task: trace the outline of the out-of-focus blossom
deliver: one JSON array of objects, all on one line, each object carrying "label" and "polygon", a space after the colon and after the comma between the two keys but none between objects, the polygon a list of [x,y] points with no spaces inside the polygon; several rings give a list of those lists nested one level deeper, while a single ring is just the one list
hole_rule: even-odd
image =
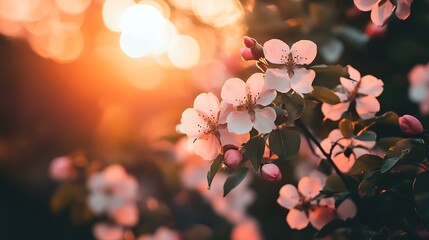
[{"label": "out-of-focus blossom", "polygon": [[414,116],[408,115],[404,115],[401,117],[399,117],[398,122],[400,127],[403,132],[412,135],[417,135],[422,134],[424,130],[422,125],[420,121],[416,118]]},{"label": "out-of-focus blossom", "polygon": [[383,92],[383,81],[371,75],[367,75],[361,78],[361,74],[355,69],[349,65],[348,70],[351,80],[343,77],[340,78],[341,84],[336,87],[335,92],[342,102],[334,105],[323,103],[321,109],[326,118],[336,121],[340,119],[343,113],[348,110],[352,101],[356,101],[356,113],[363,119],[368,119],[374,117],[376,113],[380,110],[380,104],[376,98]]},{"label": "out-of-focus blossom", "polygon": [[153,235],[145,235],[141,236],[136,240],[180,240],[180,235],[176,232],[166,227],[159,227]]},{"label": "out-of-focus blossom", "polygon": [[266,42],[263,47],[265,58],[270,62],[274,64],[281,64],[284,66],[280,69],[274,68],[270,68],[266,71],[265,78],[265,82],[268,88],[274,89],[280,92],[285,93],[292,89],[299,94],[309,93],[313,90],[312,83],[315,77],[315,71],[304,68],[304,65],[310,64],[315,58],[317,54],[317,46],[314,42],[307,40],[301,40],[293,44],[291,48],[281,40],[273,39]]},{"label": "out-of-focus blossom", "polygon": [[[332,146],[335,144],[334,148],[332,150],[332,159],[341,172],[348,172],[351,168],[357,158],[364,154],[368,154],[371,149],[376,145],[376,141],[362,141],[352,138],[348,138],[344,137],[339,129],[333,129],[330,133],[326,139],[322,140],[321,145],[326,152],[331,151]],[[323,158],[322,154],[319,155]]]},{"label": "out-of-focus blossom", "polygon": [[94,213],[99,214],[105,213],[117,223],[126,226],[132,226],[136,224],[138,220],[138,209],[136,205],[136,201],[138,190],[138,184],[135,178],[127,173],[121,165],[116,164],[108,167],[102,172],[93,174],[90,176],[87,184],[90,191],[88,199],[88,204],[90,208]]},{"label": "out-of-focus blossom", "polygon": [[98,240],[122,240],[123,238],[123,228],[119,226],[111,224],[105,223],[98,223],[93,226],[93,233],[94,237]]},{"label": "out-of-focus blossom", "polygon": [[324,59],[329,63],[334,63],[338,61],[342,54],[344,50],[344,45],[341,41],[336,38],[331,38],[325,43],[324,43],[320,49],[320,52]]},{"label": "out-of-focus blossom", "polygon": [[260,232],[259,226],[257,221],[253,219],[248,219],[243,222],[235,226],[232,231],[230,239],[233,240],[259,240],[263,239]]},{"label": "out-of-focus blossom", "polygon": [[49,173],[50,171],[50,177],[55,180],[58,181],[69,181],[75,179],[77,175],[77,172],[71,158],[66,156],[62,156],[54,159],[50,164]]},{"label": "out-of-focus blossom", "polygon": [[334,201],[332,198],[324,199],[318,204],[314,198],[318,195],[323,188],[325,183],[325,177],[320,177],[324,175],[312,175],[301,179],[298,184],[298,189],[294,186],[290,184],[285,185],[281,188],[279,193],[278,204],[285,208],[290,210],[286,218],[287,222],[291,228],[300,230],[306,228],[309,223],[317,229],[321,229],[323,226],[334,218]]},{"label": "out-of-focus blossom", "polygon": [[344,220],[350,219],[354,217],[357,213],[357,209],[356,205],[351,199],[347,198],[336,208],[336,212],[338,217]]},{"label": "out-of-focus blossom", "polygon": [[261,175],[264,180],[271,182],[276,182],[281,180],[282,179],[282,175],[280,170],[278,166],[273,163],[266,163],[268,164],[264,164],[261,169]]},{"label": "out-of-focus blossom", "polygon": [[258,43],[257,42],[255,39],[245,36],[243,39],[243,40],[245,47],[244,46],[241,50],[241,56],[243,59],[244,60],[248,61],[253,60],[257,60],[264,57],[263,47]]},{"label": "out-of-focus blossom", "polygon": [[262,73],[254,73],[245,83],[243,80],[236,78],[232,78],[226,81],[220,94],[225,102],[232,105],[233,109],[229,114],[226,120],[229,131],[239,134],[243,134],[249,132],[253,127],[260,132],[267,133],[276,128],[274,122],[277,114],[273,108],[267,106],[272,103],[276,96],[276,91],[266,87],[264,83],[264,78]]},{"label": "out-of-focus blossom", "polygon": [[410,84],[409,92],[409,96],[412,101],[420,104],[420,110],[422,114],[428,114],[429,112],[429,63],[425,65],[421,64],[415,66],[410,72],[408,76]]},{"label": "out-of-focus blossom", "polygon": [[224,164],[230,168],[233,169],[237,168],[240,163],[243,160],[242,155],[240,151],[233,149],[229,149],[231,150],[226,151],[224,155]]},{"label": "out-of-focus blossom", "polygon": [[194,107],[186,109],[182,114],[181,121],[184,131],[193,143],[192,146],[194,152],[206,160],[212,160],[216,158],[221,151],[221,146],[229,144],[239,146],[241,145],[243,139],[247,139],[248,134],[243,135],[239,135],[228,132],[223,124],[225,124],[227,115],[231,110],[229,105],[225,103],[220,104],[218,98],[212,93],[203,93],[198,95],[194,102]]},{"label": "out-of-focus blossom", "polygon": [[353,0],[357,8],[362,11],[371,11],[371,19],[375,24],[379,26],[383,26],[388,18],[389,18],[394,10],[396,15],[399,19],[404,20],[408,18],[410,14],[410,8],[413,0],[399,0],[395,1],[396,5],[395,5],[389,0],[385,1],[381,0]]},{"label": "out-of-focus blossom", "polygon": [[380,27],[373,23],[374,22],[369,21],[365,29],[365,33],[368,37],[375,38],[383,36],[386,31],[387,27],[385,26]]}]

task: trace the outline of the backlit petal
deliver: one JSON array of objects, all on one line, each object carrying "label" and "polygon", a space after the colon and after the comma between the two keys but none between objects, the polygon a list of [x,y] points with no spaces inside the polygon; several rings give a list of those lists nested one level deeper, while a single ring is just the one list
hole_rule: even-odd
[{"label": "backlit petal", "polygon": [[358,91],[358,93],[369,95],[377,97],[383,92],[383,85],[384,85],[383,81],[371,75],[367,75],[363,77],[362,77],[360,85]]},{"label": "backlit petal", "polygon": [[293,229],[302,230],[308,226],[309,220],[305,212],[293,208],[293,209],[290,210],[286,218],[286,220],[292,230]]},{"label": "backlit petal", "polygon": [[204,130],[207,126],[207,125],[205,121],[201,115],[196,109],[192,108],[187,108],[182,114],[182,116],[181,121],[184,133],[189,137],[193,138],[197,138],[201,136],[202,135]]},{"label": "backlit petal", "polygon": [[296,187],[290,184],[287,184],[282,187],[279,192],[279,197],[277,200],[278,204],[283,207],[288,209],[292,209],[293,208],[299,203],[300,197],[298,191]]},{"label": "backlit petal", "polygon": [[231,113],[230,113],[228,117],[227,118],[227,123],[228,131],[233,132],[239,134],[243,134],[249,132],[252,128],[253,124],[251,120],[251,118],[248,112],[246,111],[235,111]]},{"label": "backlit petal", "polygon": [[194,152],[201,157],[206,160],[212,160],[216,158],[219,154],[221,149],[219,141],[213,134],[209,134],[197,139],[194,143],[193,145]]},{"label": "backlit petal", "polygon": [[305,177],[301,179],[298,184],[298,189],[301,194],[309,200],[313,198],[318,195],[323,188],[323,186],[320,180],[316,178],[312,177]]},{"label": "backlit petal", "polygon": [[293,90],[300,94],[309,93],[313,90],[312,84],[315,77],[315,72],[312,70],[308,70],[304,68],[297,68],[299,69],[294,69],[294,74],[291,79],[291,86]]},{"label": "backlit petal", "polygon": [[242,80],[238,78],[231,78],[226,81],[223,86],[221,92],[221,96],[224,101],[236,107],[244,104],[246,101],[247,96],[246,83]]},{"label": "backlit petal", "polygon": [[385,1],[380,7],[379,4],[375,4],[374,7],[371,12],[371,20],[378,26],[383,26],[386,21],[391,15],[393,12],[395,8],[395,6],[389,1]]},{"label": "backlit petal", "polygon": [[252,99],[256,99],[256,103],[262,105],[262,106],[266,106],[272,103],[272,102],[275,98],[277,94],[277,92],[276,91],[272,89],[268,89],[265,85],[264,79],[264,75],[261,73],[256,73],[252,75],[251,75],[248,80],[247,79],[246,85],[248,88],[248,90]]},{"label": "backlit petal", "polygon": [[344,220],[351,218],[353,218],[357,213],[357,208],[354,202],[350,199],[346,199],[340,204],[336,210],[339,217]]},{"label": "backlit petal", "polygon": [[317,229],[319,230],[334,218],[334,210],[330,208],[326,207],[318,207],[309,212],[309,220],[312,226]]},{"label": "backlit petal", "polygon": [[272,39],[264,43],[263,48],[264,54],[266,59],[270,62],[276,64],[280,64],[285,63],[285,58],[286,60],[288,55],[290,51],[290,50],[289,46],[284,42],[278,39]]},{"label": "backlit petal", "polygon": [[376,113],[380,110],[380,105],[378,101],[375,97],[371,96],[364,96],[366,97],[361,97],[356,99],[356,110],[359,115],[362,119],[368,119],[374,117]]},{"label": "backlit petal", "polygon": [[373,7],[379,0],[354,0],[354,2],[357,8],[362,11],[368,11],[372,9]]},{"label": "backlit petal", "polygon": [[253,124],[255,129],[262,133],[268,133],[272,131],[272,130],[276,128],[274,122],[276,118],[276,113],[274,109],[270,107],[266,107],[262,109],[255,109],[255,120]]},{"label": "backlit petal", "polygon": [[214,122],[217,122],[219,110],[220,110],[220,104],[218,99],[213,93],[209,92],[210,93],[202,93],[197,96],[194,102],[194,108],[200,112],[205,113],[208,118],[214,119]]},{"label": "backlit petal", "polygon": [[414,0],[398,0],[397,3],[397,8],[395,13],[398,18],[404,20],[408,18],[410,14],[410,10],[411,4],[413,1]]},{"label": "backlit petal", "polygon": [[334,121],[338,121],[340,119],[344,112],[345,112],[348,110],[350,103],[350,102],[343,102],[345,103],[340,103],[333,105],[325,103],[322,104],[321,110],[325,117],[329,119]]},{"label": "backlit petal", "polygon": [[275,69],[269,68],[266,72],[264,77],[266,86],[267,88],[274,89],[280,92],[284,93],[288,92],[291,88],[290,83],[290,79],[286,69]]},{"label": "backlit petal", "polygon": [[297,64],[309,64],[313,62],[317,54],[317,45],[313,42],[309,40],[300,40],[292,45],[291,50],[294,62]]}]

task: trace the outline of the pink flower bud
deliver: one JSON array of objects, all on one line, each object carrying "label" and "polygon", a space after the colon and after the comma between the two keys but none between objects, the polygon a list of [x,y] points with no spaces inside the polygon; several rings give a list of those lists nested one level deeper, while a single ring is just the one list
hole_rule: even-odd
[{"label": "pink flower bud", "polygon": [[256,42],[256,40],[247,36],[246,35],[243,39],[244,45],[248,48],[253,48],[255,46]]},{"label": "pink flower bud", "polygon": [[420,121],[416,118],[414,116],[408,115],[404,115],[398,119],[398,122],[401,129],[404,133],[412,135],[417,135],[422,134],[424,130],[422,125]]},{"label": "pink flower bud", "polygon": [[51,178],[57,181],[67,181],[72,180],[76,177],[77,173],[75,168],[74,168],[72,160],[68,157],[62,156],[64,157],[58,157],[53,160],[50,165],[50,174]]},{"label": "pink flower bud", "polygon": [[262,46],[259,44],[258,44],[256,40],[247,36],[243,38],[243,40],[245,47],[244,46],[241,50],[241,56],[244,60],[248,61],[253,60],[257,60],[260,58],[264,57],[264,54]]},{"label": "pink flower bud", "polygon": [[242,160],[242,155],[239,151],[234,149],[229,149],[231,150],[226,151],[224,155],[224,164],[230,168],[233,169],[237,168],[240,163]]},{"label": "pink flower bud", "polygon": [[273,182],[280,181],[282,177],[281,172],[277,165],[276,165],[272,163],[263,164],[261,174],[263,179],[267,181]]},{"label": "pink flower bud", "polygon": [[244,47],[242,48],[241,49],[241,55],[242,59],[246,61],[255,60],[257,59],[253,54],[250,48]]}]

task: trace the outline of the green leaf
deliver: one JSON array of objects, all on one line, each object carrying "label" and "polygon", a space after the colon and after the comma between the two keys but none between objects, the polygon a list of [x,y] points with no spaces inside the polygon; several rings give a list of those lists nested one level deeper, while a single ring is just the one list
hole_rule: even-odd
[{"label": "green leaf", "polygon": [[233,189],[241,183],[244,179],[248,172],[248,168],[243,167],[239,167],[228,177],[224,185],[224,197]]},{"label": "green leaf", "polygon": [[404,139],[397,142],[394,146],[390,147],[386,154],[384,158],[385,160],[380,172],[384,173],[388,171],[398,163],[404,164],[412,162],[420,162],[426,158],[426,152],[427,148],[424,143],[422,139],[415,139],[407,138],[409,139]]},{"label": "green leaf", "polygon": [[383,163],[383,159],[381,157],[374,155],[369,154],[365,154],[365,155],[360,156],[356,161],[350,171],[350,174],[355,175],[366,173],[370,171],[376,170],[380,168],[381,167]]},{"label": "green leaf", "polygon": [[338,219],[334,219],[328,223],[314,235],[316,236],[314,237],[319,238],[325,237],[327,236],[338,229],[343,228],[348,228],[353,226],[352,222]]},{"label": "green leaf", "polygon": [[347,192],[348,190],[342,179],[339,175],[329,175],[326,181],[325,188],[326,189],[332,192]]},{"label": "green leaf", "polygon": [[301,117],[302,114],[305,108],[305,100],[300,95],[296,93],[291,93],[293,94],[281,94],[282,103],[285,110],[286,110],[289,123],[290,123]]},{"label": "green leaf", "polygon": [[397,137],[388,137],[384,138],[378,139],[377,143],[377,147],[378,147],[385,151],[388,151],[388,149],[401,140],[403,140],[403,138]]},{"label": "green leaf", "polygon": [[325,65],[321,64],[323,65],[315,65],[309,68],[315,71],[317,73],[327,73],[335,75],[341,77],[349,77],[349,75],[347,69],[348,68],[343,67],[340,65]]},{"label": "green leaf", "polygon": [[265,142],[264,138],[260,136],[257,136],[252,138],[246,143],[245,148],[245,152],[248,159],[249,159],[256,171],[258,171],[261,165],[263,156],[265,149]]},{"label": "green leaf", "polygon": [[401,155],[399,156],[394,156],[385,160],[381,168],[381,173],[385,173],[395,166],[398,162],[398,161],[402,159],[411,152],[411,149],[403,149]]},{"label": "green leaf", "polygon": [[429,187],[428,189],[429,181],[429,171],[427,171],[420,173],[415,179],[413,185],[413,194],[414,200],[416,204],[416,210],[419,215],[425,220],[429,220]]},{"label": "green leaf", "polygon": [[85,188],[84,190],[81,186],[74,184],[64,184],[57,188],[52,198],[50,203],[51,211],[55,214],[57,214],[64,210],[65,208],[69,207],[74,204],[79,197],[80,195],[84,195],[85,193]]},{"label": "green leaf", "polygon": [[339,128],[343,136],[347,138],[352,138],[354,135],[354,124],[351,120],[347,119],[342,119],[339,123]]},{"label": "green leaf", "polygon": [[210,167],[210,169],[207,174],[207,180],[209,189],[210,188],[213,180],[216,174],[222,165],[223,161],[224,160],[223,155],[219,155],[212,163]]},{"label": "green leaf", "polygon": [[365,131],[360,134],[354,137],[355,139],[363,141],[376,141],[377,136],[375,132],[369,131]]},{"label": "green leaf", "polygon": [[359,125],[367,126],[367,125],[376,123],[377,124],[386,124],[395,126],[399,127],[398,121],[399,117],[395,112],[390,112],[392,111],[388,112],[387,112],[379,116],[375,117],[371,119],[365,120],[360,122]]},{"label": "green leaf", "polygon": [[333,104],[331,105],[337,104],[341,102],[338,96],[331,90],[327,88],[318,86],[313,86],[314,90],[310,93],[305,95],[307,97],[312,98],[324,103]]},{"label": "green leaf", "polygon": [[299,152],[301,140],[299,132],[285,128],[277,129],[271,132],[269,136],[269,145],[271,150],[281,158],[286,160],[293,159],[297,154]]}]

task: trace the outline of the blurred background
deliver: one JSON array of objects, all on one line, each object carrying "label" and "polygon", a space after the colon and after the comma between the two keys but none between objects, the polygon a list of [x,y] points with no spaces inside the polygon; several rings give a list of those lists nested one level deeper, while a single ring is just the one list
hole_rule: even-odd
[{"label": "blurred background", "polygon": [[[252,63],[241,60],[242,37],[248,35],[263,43],[272,38],[279,38],[290,44],[300,39],[310,39],[318,45],[318,55],[314,64],[349,64],[360,70],[363,75],[372,74],[385,82],[385,90],[380,99],[383,112],[391,110],[401,115],[406,113],[417,116],[429,127],[429,118],[419,113],[419,105],[410,101],[408,95],[409,82],[408,75],[413,66],[429,63],[429,0],[414,0],[410,17],[404,22],[392,16],[384,27],[380,28],[372,24],[368,13],[361,12],[354,5],[352,0],[203,0],[0,0],[0,239],[94,239],[92,225],[98,221],[97,217],[85,217],[76,210],[54,209],[52,201],[61,184],[50,176],[50,162],[58,156],[70,156],[83,169],[94,172],[114,163],[121,163],[139,182],[139,204],[141,208],[139,224],[132,228],[135,238],[143,234],[153,234],[161,225],[173,229],[184,239],[253,239],[245,236],[251,229],[256,239],[310,239],[315,230],[291,231],[285,221],[286,210],[276,204],[279,188],[286,182],[295,182],[290,163],[284,163],[283,182],[273,185],[251,177],[243,187],[245,194],[230,198],[226,208],[219,206],[219,199],[208,194],[204,183],[209,164],[187,152],[176,131],[182,111],[190,106],[198,93],[211,91],[218,95],[223,82],[231,77],[246,78],[258,70]],[[324,81],[334,87],[339,80],[335,76],[317,76],[316,83]],[[76,183],[85,189],[85,177]],[[239,220],[229,213],[238,210]]]}]

